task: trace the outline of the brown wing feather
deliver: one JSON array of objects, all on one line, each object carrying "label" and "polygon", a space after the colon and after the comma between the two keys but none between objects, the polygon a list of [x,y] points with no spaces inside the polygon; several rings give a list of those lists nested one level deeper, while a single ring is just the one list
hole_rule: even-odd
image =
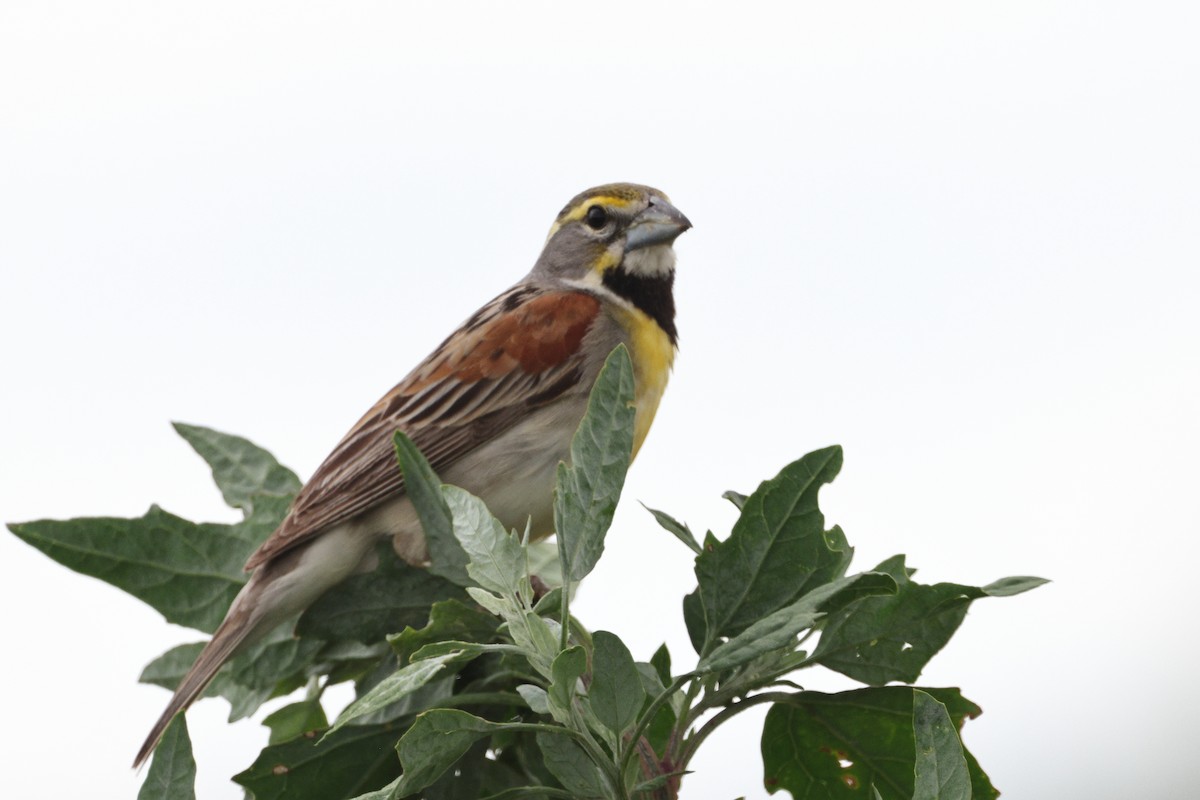
[{"label": "brown wing feather", "polygon": [[334,449],[299,493],[281,527],[250,557],[245,569],[250,570],[326,528],[354,517],[403,491],[403,479],[395,458],[392,439],[397,429],[407,432],[436,470],[441,471],[478,446],[506,431],[531,409],[553,401],[578,383],[581,376],[580,343],[600,312],[600,301],[586,293],[518,286],[506,292],[480,310],[411,373],[372,407]]}]

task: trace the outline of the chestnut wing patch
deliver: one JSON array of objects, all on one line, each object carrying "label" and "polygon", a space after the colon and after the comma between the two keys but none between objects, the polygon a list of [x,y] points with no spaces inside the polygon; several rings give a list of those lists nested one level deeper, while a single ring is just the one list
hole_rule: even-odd
[{"label": "chestnut wing patch", "polygon": [[397,429],[407,432],[437,471],[444,470],[472,450],[516,425],[531,409],[550,403],[578,386],[582,380],[583,360],[579,354],[581,342],[600,312],[600,301],[587,293],[541,290],[527,286],[510,289],[483,308],[410,374],[372,407],[330,454],[299,493],[281,527],[250,557],[245,569],[250,570],[326,528],[349,519],[402,492],[403,479],[395,458],[392,439]]}]

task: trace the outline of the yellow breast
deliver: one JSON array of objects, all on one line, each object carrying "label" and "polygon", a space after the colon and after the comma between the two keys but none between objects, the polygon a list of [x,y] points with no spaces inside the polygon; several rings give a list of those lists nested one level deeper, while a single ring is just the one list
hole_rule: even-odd
[{"label": "yellow breast", "polygon": [[618,313],[619,320],[629,337],[629,348],[635,376],[635,400],[636,404],[634,438],[631,458],[636,456],[651,426],[668,381],[676,350],[669,337],[653,319],[637,308],[621,308]]}]

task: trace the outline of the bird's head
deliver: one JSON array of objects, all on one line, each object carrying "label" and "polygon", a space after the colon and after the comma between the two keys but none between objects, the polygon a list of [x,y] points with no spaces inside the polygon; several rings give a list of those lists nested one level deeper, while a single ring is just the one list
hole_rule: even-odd
[{"label": "bird's head", "polygon": [[592,188],[576,196],[559,212],[533,273],[558,279],[582,288],[592,287],[612,294],[642,309],[656,319],[674,340],[674,307],[671,298],[675,263],[674,240],[692,224],[659,190],[631,183],[615,183]]}]

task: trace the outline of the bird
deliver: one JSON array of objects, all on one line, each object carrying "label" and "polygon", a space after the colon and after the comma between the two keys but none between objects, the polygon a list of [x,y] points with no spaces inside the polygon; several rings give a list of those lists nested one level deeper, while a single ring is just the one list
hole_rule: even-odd
[{"label": "bird", "polygon": [[323,593],[353,573],[368,568],[375,542],[390,536],[396,554],[412,565],[427,566],[429,558],[419,518],[405,491],[393,444],[394,433],[402,430],[422,452],[443,482],[461,487],[480,497],[507,529],[528,529],[536,538],[553,533],[553,490],[558,462],[569,462],[570,441],[584,414],[591,388],[608,354],[621,343],[628,348],[635,372],[634,457],[644,442],[667,384],[677,350],[674,295],[675,239],[692,225],[659,189],[632,183],[611,183],[591,188],[575,196],[556,216],[538,260],[526,276],[475,312],[358,420],[299,491],[279,527],[250,556],[244,569],[251,574],[224,618],[179,685],[136,756],[134,768],[146,762],[174,716],[190,707],[222,665],[242,649],[313,603]]}]

